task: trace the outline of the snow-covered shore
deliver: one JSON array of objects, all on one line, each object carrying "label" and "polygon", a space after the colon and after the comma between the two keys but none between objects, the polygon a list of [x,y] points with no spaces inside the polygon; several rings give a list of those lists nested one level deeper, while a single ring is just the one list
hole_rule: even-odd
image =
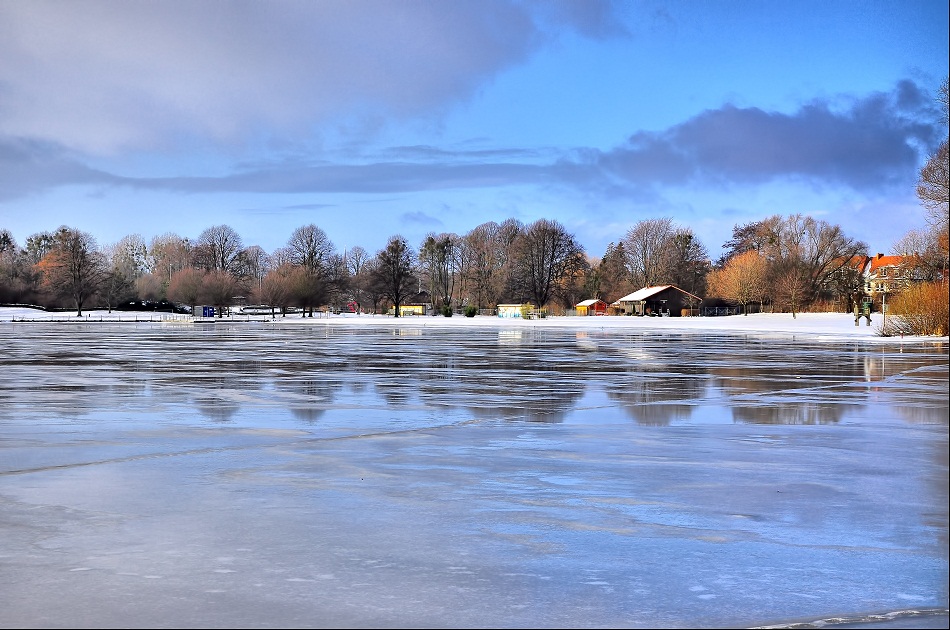
[{"label": "snow-covered shore", "polygon": [[452,317],[434,316],[408,316],[397,318],[388,315],[358,314],[317,314],[312,318],[294,314],[273,318],[261,315],[234,315],[218,319],[202,318],[164,313],[94,310],[84,311],[80,318],[71,312],[51,312],[21,307],[0,307],[0,323],[15,322],[61,322],[66,323],[93,322],[147,322],[187,324],[196,323],[227,323],[250,322],[286,325],[385,325],[403,328],[420,327],[455,327],[478,326],[550,328],[565,327],[580,330],[646,330],[703,334],[712,332],[735,334],[802,336],[829,341],[857,339],[882,342],[937,341],[947,337],[883,337],[880,333],[884,317],[875,313],[869,326],[864,318],[856,327],[853,315],[846,313],[800,313],[794,317],[790,314],[759,314],[710,317],[629,317],[625,316],[559,317],[526,320],[488,316],[465,317],[458,315]]}]

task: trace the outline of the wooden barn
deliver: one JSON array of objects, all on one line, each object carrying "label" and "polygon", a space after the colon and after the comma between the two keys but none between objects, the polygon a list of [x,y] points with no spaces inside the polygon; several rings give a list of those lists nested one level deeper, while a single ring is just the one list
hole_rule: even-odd
[{"label": "wooden barn", "polygon": [[608,306],[608,304],[602,300],[598,299],[588,299],[575,304],[576,314],[579,316],[606,315]]},{"label": "wooden barn", "polygon": [[612,304],[623,314],[627,315],[648,316],[687,316],[695,312],[701,302],[701,298],[679,288],[674,285],[661,285],[652,287],[646,287],[620,298]]}]

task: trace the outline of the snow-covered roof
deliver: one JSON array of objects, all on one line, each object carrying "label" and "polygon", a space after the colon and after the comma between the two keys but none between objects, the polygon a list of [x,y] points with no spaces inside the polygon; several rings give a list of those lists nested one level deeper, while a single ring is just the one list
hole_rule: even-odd
[{"label": "snow-covered roof", "polygon": [[674,285],[658,285],[660,286],[646,287],[622,297],[615,301],[612,305],[619,305],[624,302],[633,302],[644,301],[657,294],[671,288],[676,290],[697,300],[702,299]]},{"label": "snow-covered roof", "polygon": [[661,286],[648,287],[642,288],[618,299],[615,304],[622,302],[628,302],[643,301],[656,294],[673,286],[674,285],[659,285]]},{"label": "snow-covered roof", "polygon": [[592,306],[603,301],[599,299],[590,299],[579,302],[574,306],[581,307],[587,307]]}]

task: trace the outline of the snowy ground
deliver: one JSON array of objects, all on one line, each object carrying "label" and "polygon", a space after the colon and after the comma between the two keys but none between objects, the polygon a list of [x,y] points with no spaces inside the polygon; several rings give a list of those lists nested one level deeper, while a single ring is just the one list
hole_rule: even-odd
[{"label": "snowy ground", "polygon": [[[680,332],[797,335],[826,340],[888,340],[879,334],[884,321],[882,314],[873,314],[870,326],[863,317],[856,327],[853,315],[844,313],[800,313],[794,317],[790,314],[760,314],[713,317],[633,317],[623,316],[555,317],[527,320],[486,316],[466,317],[458,315],[452,317],[434,316],[410,316],[395,318],[391,316],[366,314],[319,314],[309,318],[294,314],[272,318],[267,316],[235,314],[215,321],[224,322],[257,321],[284,324],[384,324],[408,328],[437,326],[468,327],[494,326],[498,327],[545,328],[565,327],[587,330],[623,329],[676,331]],[[161,313],[125,312],[96,310],[84,311],[82,317],[62,312],[51,313],[34,309],[17,307],[0,307],[0,321],[116,322],[159,321],[187,323],[196,321],[192,316]],[[206,322],[211,320],[199,318],[197,321]],[[899,338],[907,342],[912,338]]]}]

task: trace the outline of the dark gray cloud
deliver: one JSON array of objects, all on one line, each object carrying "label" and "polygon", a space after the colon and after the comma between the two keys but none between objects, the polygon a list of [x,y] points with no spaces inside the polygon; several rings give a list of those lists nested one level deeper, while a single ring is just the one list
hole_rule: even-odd
[{"label": "dark gray cloud", "polygon": [[460,161],[464,160],[482,162],[489,160],[523,161],[549,158],[549,154],[537,149],[505,148],[456,150],[442,148],[429,145],[413,145],[411,146],[403,146],[389,147],[383,151],[383,156],[390,160],[420,160],[439,161],[447,159],[454,161]]},{"label": "dark gray cloud", "polygon": [[424,228],[433,230],[443,227],[444,223],[439,219],[423,212],[417,211],[414,212],[404,213],[400,215],[401,222],[408,224],[413,224]]},{"label": "dark gray cloud", "polygon": [[842,109],[822,100],[808,103],[792,114],[769,112],[756,108],[740,108],[729,105],[704,112],[681,124],[658,133],[637,132],[624,146],[600,156],[599,163],[621,180],[641,185],[731,182],[743,184],[761,183],[779,178],[799,178],[815,182],[867,190],[905,183],[909,175],[914,177],[922,153],[932,148],[939,141],[940,133],[933,123],[933,109],[931,99],[912,82],[904,81],[889,93],[877,93],[854,101]]},{"label": "dark gray cloud", "polygon": [[588,37],[597,39],[628,35],[628,31],[617,18],[617,12],[624,3],[596,2],[585,0],[534,0],[528,3],[541,21],[549,23],[556,27],[566,27],[576,31]]},{"label": "dark gray cloud", "polygon": [[439,163],[384,162],[358,165],[333,164],[305,165],[282,165],[278,168],[253,170],[222,177],[183,177],[123,180],[125,184],[137,187],[195,193],[234,192],[277,193],[396,193],[453,188],[488,187],[553,182],[549,167],[512,163],[454,164],[446,160]]},{"label": "dark gray cloud", "polygon": [[336,204],[312,203],[306,204],[296,204],[292,205],[284,206],[285,209],[292,210],[320,210],[329,208],[336,207]]},{"label": "dark gray cloud", "polygon": [[11,199],[44,192],[48,189],[71,184],[85,185],[112,184],[122,183],[122,179],[101,171],[87,167],[77,158],[71,155],[61,147],[42,141],[18,138],[5,138],[0,135],[0,200]]},{"label": "dark gray cloud", "polygon": [[359,164],[293,161],[243,167],[229,175],[149,178],[122,177],[88,168],[64,150],[48,143],[0,138],[0,164],[3,168],[0,198],[9,198],[63,184],[100,184],[189,193],[245,192],[256,193],[351,193],[386,194],[449,189],[484,188],[526,185],[569,188],[586,192],[641,197],[658,188],[683,185],[758,184],[781,179],[795,179],[817,184],[865,191],[905,185],[915,177],[918,164],[940,137],[940,130],[932,124],[932,100],[913,84],[905,81],[890,92],[852,100],[846,107],[836,108],[827,102],[810,102],[791,114],[730,106],[708,111],[659,133],[639,132],[613,151],[578,148],[558,154],[518,149],[469,150],[455,151],[427,146],[397,147],[385,154],[399,158]]}]

